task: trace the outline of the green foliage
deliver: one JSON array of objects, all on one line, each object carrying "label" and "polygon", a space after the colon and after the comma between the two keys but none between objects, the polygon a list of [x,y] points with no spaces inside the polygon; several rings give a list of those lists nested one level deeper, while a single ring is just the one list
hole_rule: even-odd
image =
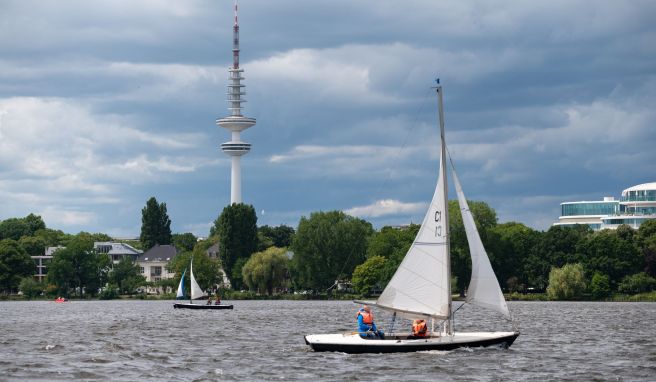
[{"label": "green foliage", "polygon": [[549,275],[549,284],[547,288],[547,294],[550,300],[570,300],[579,299],[586,290],[585,279],[582,265],[578,263],[576,264],[566,264],[561,268],[552,268],[552,269]]},{"label": "green foliage", "polygon": [[609,296],[611,291],[609,278],[607,275],[597,272],[593,276],[590,283],[590,291],[594,299],[601,299],[605,298]]},{"label": "green foliage", "polygon": [[142,210],[142,223],[140,239],[144,249],[147,250],[158,244],[165,245],[171,244],[171,228],[170,230],[171,221],[167,213],[166,203],[158,203],[155,197],[151,197],[147,202],[145,207]]},{"label": "green foliage", "polygon": [[[493,268],[502,288],[512,292],[517,291],[524,290],[527,284],[533,284],[533,279],[529,280],[524,270],[531,269],[531,265],[528,260],[540,237],[540,233],[520,223],[511,222],[493,226],[489,231],[489,242],[486,248]],[[546,275],[543,281],[540,289],[546,288]]]},{"label": "green foliage", "polygon": [[41,217],[31,213],[23,218],[10,218],[0,222],[0,240],[7,239],[12,239],[17,241],[24,236],[33,236],[36,231],[46,228],[45,224],[41,218]]},{"label": "green foliage", "polygon": [[287,252],[285,248],[270,247],[266,251],[254,253],[241,269],[244,283],[248,286],[250,290],[256,289],[259,294],[266,292],[267,295],[272,295],[274,288],[283,287],[289,272],[289,261],[285,254]]},{"label": "green foliage", "polygon": [[[386,264],[388,261],[384,256],[371,256],[363,263],[357,266],[353,272],[351,281],[356,292],[364,296],[371,294],[374,288],[382,289],[384,287],[383,282],[384,274],[386,270]],[[384,280],[385,284],[388,280]]]},{"label": "green foliage", "polygon": [[19,285],[19,288],[23,295],[26,299],[30,300],[40,295],[43,291],[43,286],[32,277],[29,276],[22,279]]},{"label": "green foliage", "polygon": [[140,272],[140,267],[131,259],[127,257],[123,257],[118,263],[114,265],[112,270],[108,273],[108,281],[112,284],[118,286],[119,293],[124,294],[132,294],[136,293],[137,288],[145,284],[146,279]]},{"label": "green foliage", "polygon": [[82,232],[69,242],[66,248],[58,250],[55,254],[48,270],[47,278],[49,283],[56,286],[59,295],[68,296],[72,289],[80,296],[84,293],[95,295],[101,286],[106,282],[107,274],[110,268],[111,262],[108,255],[104,254],[96,253],[93,247],[93,236]]},{"label": "green foliage", "polygon": [[652,291],[656,289],[656,279],[643,272],[624,277],[619,286],[619,291],[623,293],[641,293],[648,292]]},{"label": "green foliage", "polygon": [[258,228],[258,233],[263,237],[267,238],[271,240],[273,246],[280,248],[286,248],[290,246],[292,242],[295,232],[293,228],[285,225],[275,226],[277,227],[271,227],[267,225]]},{"label": "green foliage", "polygon": [[[448,208],[449,218],[449,227],[451,258],[451,267],[452,275],[456,276],[458,280],[458,289],[463,297],[471,274],[471,261],[469,253],[469,249],[459,205],[457,200],[450,200]],[[489,245],[488,241],[490,229],[497,224],[497,219],[496,212],[487,203],[479,201],[467,201],[471,211],[482,241],[486,249]]]},{"label": "green foliage", "polygon": [[72,235],[66,234],[60,230],[55,230],[47,228],[43,229],[39,229],[34,233],[34,237],[42,239],[45,243],[45,247],[64,246],[72,239]]},{"label": "green foliage", "polygon": [[204,291],[208,291],[216,285],[221,283],[220,272],[220,265],[217,259],[210,259],[201,247],[197,246],[192,252],[186,252],[180,253],[169,262],[168,269],[172,272],[176,274],[173,283],[174,287],[177,288],[183,272],[186,270],[185,283],[184,287],[187,294],[190,292],[190,280],[189,276],[191,260],[193,257],[193,265],[194,275],[199,285]]},{"label": "green foliage", "polygon": [[241,265],[243,266],[250,256],[257,251],[258,245],[257,217],[253,206],[240,203],[230,205],[225,207],[219,217],[215,220],[213,232],[219,236],[219,257],[224,268],[228,274],[233,288],[239,290],[242,286],[241,280],[242,278],[241,267],[237,263],[239,259],[243,259]]},{"label": "green foliage", "polygon": [[330,212],[315,212],[311,214],[310,218],[302,217],[292,244],[294,255],[292,262],[292,266],[294,273],[294,280],[298,287],[316,290],[324,290],[334,284],[335,280],[350,276],[356,266],[364,261],[368,238],[373,232],[371,224],[363,220],[347,215],[340,211],[332,211]]},{"label": "green foliage", "polygon": [[118,287],[117,289],[116,285],[110,284],[99,293],[98,298],[101,300],[110,300],[119,298]]},{"label": "green foliage", "polygon": [[19,243],[21,246],[29,256],[43,256],[45,253],[46,244],[45,240],[41,237],[35,236],[24,236],[20,238]]},{"label": "green foliage", "polygon": [[172,235],[172,243],[179,251],[184,252],[192,251],[197,243],[197,237],[191,233],[185,233],[179,234],[177,233]]},{"label": "green foliage", "polygon": [[[580,239],[576,246],[578,254],[580,252],[580,260],[589,273],[598,272],[608,275],[611,280],[620,280],[625,276],[639,272],[644,269],[644,258],[630,240],[631,235],[626,233],[626,230],[615,231],[613,230],[601,230],[588,235]],[[623,238],[619,235],[624,231]],[[627,226],[628,230],[633,230]]]},{"label": "green foliage", "polygon": [[272,239],[264,234],[261,230],[258,229],[258,252],[261,252],[271,247],[274,247],[274,243]]},{"label": "green foliage", "polygon": [[22,278],[33,275],[35,272],[34,262],[16,240],[10,239],[5,239],[0,242],[0,290],[6,293],[11,293],[16,291]]},{"label": "green foliage", "polygon": [[380,256],[388,260],[382,265],[383,269],[380,275],[380,279],[376,281],[383,287],[388,283],[408,251],[418,232],[420,225],[413,224],[406,228],[398,229],[387,226],[376,232],[369,238],[366,255],[368,259],[376,256]]}]

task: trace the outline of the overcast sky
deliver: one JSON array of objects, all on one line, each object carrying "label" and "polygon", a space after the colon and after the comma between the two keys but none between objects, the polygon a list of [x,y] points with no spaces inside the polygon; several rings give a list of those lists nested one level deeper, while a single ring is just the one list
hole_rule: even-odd
[{"label": "overcast sky", "polygon": [[[618,197],[623,189],[656,179],[656,1],[521,1],[241,0],[240,4],[241,48],[247,96],[244,115],[258,119],[255,126],[242,133],[242,140],[252,144],[252,151],[242,158],[243,200],[256,208],[259,224],[297,226],[300,217],[315,211],[342,210],[372,222],[376,226],[420,222],[435,186],[438,163],[437,99],[430,88],[438,76],[444,88],[447,142],[467,198],[486,202],[497,211],[500,222],[518,221],[540,230],[548,228],[559,216],[561,202]],[[228,115],[225,97],[231,54],[233,0],[46,1],[0,0],[0,219],[36,213],[51,227],[73,234],[82,230],[126,237],[140,235],[141,210],[151,195],[166,203],[174,232],[191,232],[205,237],[213,220],[230,201],[230,158],[221,152],[218,145],[231,139],[228,131],[216,126],[214,120]]]}]

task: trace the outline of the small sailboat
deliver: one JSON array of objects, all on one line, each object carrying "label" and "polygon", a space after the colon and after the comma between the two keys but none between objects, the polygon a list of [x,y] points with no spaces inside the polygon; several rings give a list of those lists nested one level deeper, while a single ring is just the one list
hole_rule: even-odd
[{"label": "small sailboat", "polygon": [[[385,338],[365,339],[357,333],[305,335],[305,341],[315,351],[336,351],[348,353],[370,353],[409,352],[429,350],[449,350],[461,347],[511,346],[520,333],[516,330],[505,332],[455,332],[453,325],[454,311],[452,307],[449,232],[448,199],[446,169],[447,165],[442,102],[442,87],[437,85],[440,132],[440,163],[438,179],[433,198],[414,242],[380,297],[374,302],[354,301],[393,312],[393,318],[422,319],[438,323],[437,328],[424,337],[418,338],[407,333],[386,333]],[[452,165],[452,173],[472,261],[472,274],[465,302],[495,311],[511,321],[510,313],[480,237],[455,171]]]},{"label": "small sailboat", "polygon": [[[194,309],[205,309],[216,310],[233,309],[233,305],[221,304],[216,305],[210,304],[194,304],[193,300],[207,297],[207,295],[199,286],[194,276],[193,269],[193,258],[190,267],[190,277],[191,291],[189,303],[175,303],[173,308]],[[186,269],[181,278],[176,295],[176,299],[180,299],[184,298],[184,278],[186,271]]]}]

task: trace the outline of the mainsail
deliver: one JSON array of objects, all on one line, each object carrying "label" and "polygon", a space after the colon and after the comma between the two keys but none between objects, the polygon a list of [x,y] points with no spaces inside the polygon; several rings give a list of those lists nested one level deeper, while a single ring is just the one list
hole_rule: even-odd
[{"label": "mainsail", "polygon": [[194,276],[193,269],[193,260],[192,258],[191,265],[190,275],[191,287],[191,298],[192,300],[204,297],[206,295],[199,286]]},{"label": "mainsail", "polygon": [[463,222],[469,246],[472,264],[472,271],[471,278],[467,294],[466,301],[479,306],[497,311],[510,319],[510,314],[505,300],[481,240],[466,199],[454,168],[452,166],[452,175],[457,194]]},{"label": "mainsail", "polygon": [[186,272],[186,268],[183,272],[179,285],[177,290],[176,299],[180,299],[184,298],[184,277]]},{"label": "mainsail", "polygon": [[[440,112],[441,141],[440,150],[441,150],[438,180],[432,200],[418,233],[414,241],[399,267],[375,304],[380,307],[394,310],[410,318],[418,316],[426,316],[438,318],[449,318],[451,301],[450,290],[450,255],[448,237],[448,210],[446,190],[446,160],[443,121],[443,117]],[[438,91],[441,109],[441,87]]]}]

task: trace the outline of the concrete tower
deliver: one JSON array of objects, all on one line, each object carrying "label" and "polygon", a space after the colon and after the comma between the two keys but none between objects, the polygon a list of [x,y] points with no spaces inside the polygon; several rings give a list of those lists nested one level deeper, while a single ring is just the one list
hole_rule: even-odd
[{"label": "concrete tower", "polygon": [[216,121],[217,125],[231,131],[231,141],[221,144],[222,151],[231,157],[231,204],[242,202],[241,185],[241,175],[240,156],[247,154],[250,150],[251,144],[241,141],[240,133],[243,131],[256,124],[256,119],[242,116],[242,103],[247,101],[241,97],[246,94],[243,88],[246,86],[240,83],[245,78],[242,77],[243,69],[239,67],[239,29],[237,12],[238,8],[235,0],[235,13],[233,31],[233,65],[228,69],[229,75],[229,81],[227,95],[227,100],[229,104],[230,115]]}]

